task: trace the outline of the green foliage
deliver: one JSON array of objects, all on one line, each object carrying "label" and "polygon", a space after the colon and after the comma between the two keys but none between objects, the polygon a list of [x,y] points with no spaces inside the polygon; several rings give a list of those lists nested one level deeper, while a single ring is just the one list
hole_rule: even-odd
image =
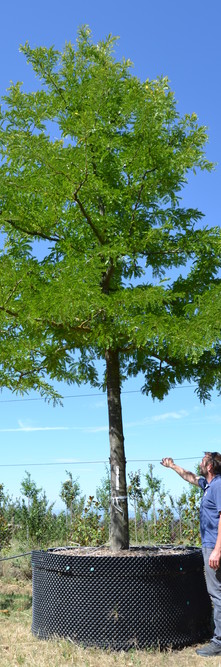
[{"label": "green foliage", "polygon": [[105,540],[104,535],[105,535],[105,531],[104,527],[101,522],[101,518],[100,507],[98,502],[93,496],[89,496],[87,503],[84,509],[83,516],[77,518],[73,525],[72,540],[73,543],[78,543],[82,546],[97,546],[103,544]]},{"label": "green foliage", "polygon": [[134,473],[129,473],[129,480],[130,482],[128,486],[128,493],[129,499],[131,502],[133,506],[134,511],[135,533],[135,540],[137,544],[137,518],[139,521],[140,515],[139,509],[141,505],[142,507],[142,494],[140,474],[140,470]]},{"label": "green foliage", "polygon": [[[68,42],[63,52],[43,47],[32,49],[27,42],[21,50],[41,81],[37,92],[25,93],[20,83],[12,84],[4,97],[0,127],[0,151],[2,160],[0,170],[0,221],[5,243],[0,259],[0,315],[2,347],[0,374],[0,385],[24,392],[32,388],[56,400],[57,394],[49,384],[54,379],[80,383],[88,381],[95,387],[99,382],[95,362],[96,358],[104,358],[105,350],[112,348],[119,351],[122,377],[144,372],[143,391],[161,399],[175,383],[192,377],[200,383],[199,396],[207,398],[215,382],[220,390],[220,327],[217,323],[217,312],[220,316],[220,284],[217,275],[220,264],[220,229],[195,229],[195,224],[201,222],[202,214],[196,209],[182,207],[180,193],[190,170],[201,169],[211,170],[214,166],[205,158],[206,128],[198,126],[196,113],[180,117],[167,77],[142,81],[132,74],[130,61],[116,61],[113,55],[115,39],[111,36],[95,45],[92,41],[88,26],[79,29],[76,47]],[[189,275],[172,283],[164,280],[172,268],[184,267],[188,263]],[[38,259],[37,241],[41,244],[42,260]],[[216,297],[214,308],[209,295],[211,289]],[[216,342],[218,358],[212,354]]]},{"label": "green foliage", "polygon": [[[110,486],[109,469],[97,490],[97,498],[91,495],[83,506],[78,505],[78,511],[73,512],[72,524],[68,513],[68,524],[66,514],[62,511],[57,514],[52,512],[52,505],[48,504],[45,491],[38,489],[36,484],[27,472],[21,484],[21,491],[24,497],[14,500],[3,492],[3,485],[0,485],[0,524],[1,546],[7,550],[12,542],[15,555],[21,551],[37,547],[43,548],[68,544],[79,544],[83,546],[97,546],[109,542],[110,516]],[[128,495],[133,507],[133,512],[130,518],[130,542],[138,544],[187,544],[200,546],[199,509],[202,492],[198,486],[188,486],[177,499],[172,496],[162,488],[161,480],[153,476],[153,467],[150,463],[148,471],[144,476],[138,471],[129,473]],[[23,563],[19,560],[13,563],[18,570]],[[80,503],[83,499],[78,484]],[[72,483],[77,483],[72,477]],[[144,483],[140,480],[144,477]]]},{"label": "green foliage", "polygon": [[83,510],[85,498],[81,496],[81,492],[80,487],[78,480],[74,480],[71,471],[66,471],[67,476],[68,474],[68,479],[64,482],[62,484],[60,496],[65,503],[70,520],[70,524],[72,524],[73,517],[81,515]]},{"label": "green foliage", "polygon": [[103,533],[103,537],[105,542],[109,540],[110,526],[110,514],[111,494],[111,490],[110,473],[108,468],[106,465],[105,477],[101,479],[101,484],[96,490],[96,498],[100,509],[102,513],[101,518],[101,523],[104,529]]},{"label": "green foliage", "polygon": [[44,491],[43,493],[41,488],[38,489],[35,482],[31,478],[30,473],[26,472],[26,476],[21,483],[21,490],[23,497],[20,502],[18,500],[15,508],[15,519],[19,526],[19,533],[22,540],[27,542],[27,545],[32,544],[41,545],[50,541],[50,538],[53,539],[54,524],[52,511],[53,507],[53,504],[49,505]]},{"label": "green foliage", "polygon": [[130,482],[128,486],[128,494],[131,499],[132,503],[136,505],[138,501],[142,498],[141,483],[140,477],[141,473],[140,470],[134,473],[129,473],[129,478]]},{"label": "green foliage", "polygon": [[161,487],[161,480],[153,476],[153,470],[154,466],[150,463],[148,466],[148,471],[145,475],[145,480],[147,484],[144,490],[144,496],[146,496],[146,508],[148,505],[148,495],[149,497],[150,507],[152,507],[153,516],[154,532],[155,538],[157,534],[156,525],[157,522],[156,517],[156,500],[158,496],[159,498]]},{"label": "green foliage", "polygon": [[158,513],[158,518],[156,524],[156,528],[157,542],[161,544],[169,544],[174,542],[174,516],[172,510],[168,506],[164,506],[159,508]]},{"label": "green foliage", "polygon": [[190,490],[183,497],[183,501],[185,497],[185,503],[183,504],[182,517],[182,533],[184,541],[191,545],[201,545],[200,530],[199,513],[200,503],[202,495],[202,491],[199,487],[191,486]]},{"label": "green foliage", "polygon": [[5,546],[10,544],[12,529],[11,525],[9,524],[5,515],[4,507],[6,498],[5,497],[3,484],[0,484],[0,550]]}]

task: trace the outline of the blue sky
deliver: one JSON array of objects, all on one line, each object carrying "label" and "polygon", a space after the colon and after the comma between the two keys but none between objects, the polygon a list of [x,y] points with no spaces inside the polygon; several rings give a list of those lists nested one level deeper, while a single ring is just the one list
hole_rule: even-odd
[{"label": "blue sky", "polygon": [[[181,114],[196,112],[200,123],[208,127],[209,141],[207,147],[207,157],[218,164],[213,174],[201,173],[190,177],[188,185],[183,193],[183,201],[185,205],[199,208],[205,215],[204,224],[209,226],[220,225],[220,158],[221,148],[220,125],[220,33],[221,8],[220,0],[207,3],[197,0],[180,3],[175,0],[139,0],[132,4],[125,0],[112,0],[109,4],[99,0],[71,0],[39,0],[35,3],[25,0],[12,0],[1,7],[0,44],[0,95],[3,95],[10,82],[23,81],[25,89],[33,89],[37,85],[34,76],[23,55],[19,53],[19,45],[28,40],[32,47],[40,45],[62,47],[66,40],[75,42],[78,25],[89,24],[96,42],[111,33],[120,37],[116,50],[116,58],[128,57],[134,62],[134,73],[142,79],[155,78],[159,75],[168,76],[178,102],[178,109]],[[28,469],[36,483],[44,488],[50,501],[55,501],[57,508],[62,506],[59,496],[62,481],[66,478],[65,470],[70,470],[79,480],[83,494],[93,494],[105,472],[104,461],[108,461],[109,451],[106,397],[87,386],[69,387],[62,385],[61,390],[64,396],[63,406],[54,408],[31,393],[24,401],[4,389],[0,397],[0,480],[14,497],[19,496],[21,480]],[[154,474],[162,478],[164,486],[177,496],[182,492],[184,482],[170,470],[164,470],[159,462],[163,456],[171,455],[188,469],[193,468],[205,450],[221,450],[221,398],[214,393],[211,401],[204,406],[199,403],[193,387],[186,385],[176,389],[161,403],[140,395],[141,379],[127,381],[123,388],[122,399],[127,467],[128,471],[141,469],[143,475],[147,470],[148,462],[154,462]]]}]

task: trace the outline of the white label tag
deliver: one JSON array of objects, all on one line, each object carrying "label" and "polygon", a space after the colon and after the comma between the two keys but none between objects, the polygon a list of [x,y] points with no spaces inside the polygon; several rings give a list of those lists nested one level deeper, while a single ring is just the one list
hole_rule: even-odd
[{"label": "white label tag", "polygon": [[116,466],[116,489],[118,492],[119,488],[119,466]]}]

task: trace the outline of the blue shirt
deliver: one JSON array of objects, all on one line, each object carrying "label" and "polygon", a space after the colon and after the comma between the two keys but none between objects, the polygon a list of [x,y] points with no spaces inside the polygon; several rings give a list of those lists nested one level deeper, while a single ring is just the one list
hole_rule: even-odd
[{"label": "blue shirt", "polygon": [[204,547],[214,548],[217,540],[218,527],[221,509],[221,475],[216,475],[209,484],[204,477],[200,477],[198,481],[199,486],[203,489],[204,493],[201,501],[200,512],[200,526],[202,545]]}]

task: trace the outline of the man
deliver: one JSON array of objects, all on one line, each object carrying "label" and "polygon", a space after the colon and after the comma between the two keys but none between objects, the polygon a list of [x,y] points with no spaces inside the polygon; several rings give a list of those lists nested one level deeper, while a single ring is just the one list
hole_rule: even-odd
[{"label": "man", "polygon": [[202,648],[195,650],[197,654],[203,656],[214,656],[221,655],[221,454],[217,453],[206,452],[199,467],[200,469],[200,476],[185,470],[181,467],[175,464],[172,458],[163,458],[161,464],[166,467],[170,468],[176,472],[186,481],[200,487],[204,492],[201,502],[200,511],[200,526],[202,545],[202,551],[204,560],[206,585],[214,608],[214,635],[210,643]]}]

